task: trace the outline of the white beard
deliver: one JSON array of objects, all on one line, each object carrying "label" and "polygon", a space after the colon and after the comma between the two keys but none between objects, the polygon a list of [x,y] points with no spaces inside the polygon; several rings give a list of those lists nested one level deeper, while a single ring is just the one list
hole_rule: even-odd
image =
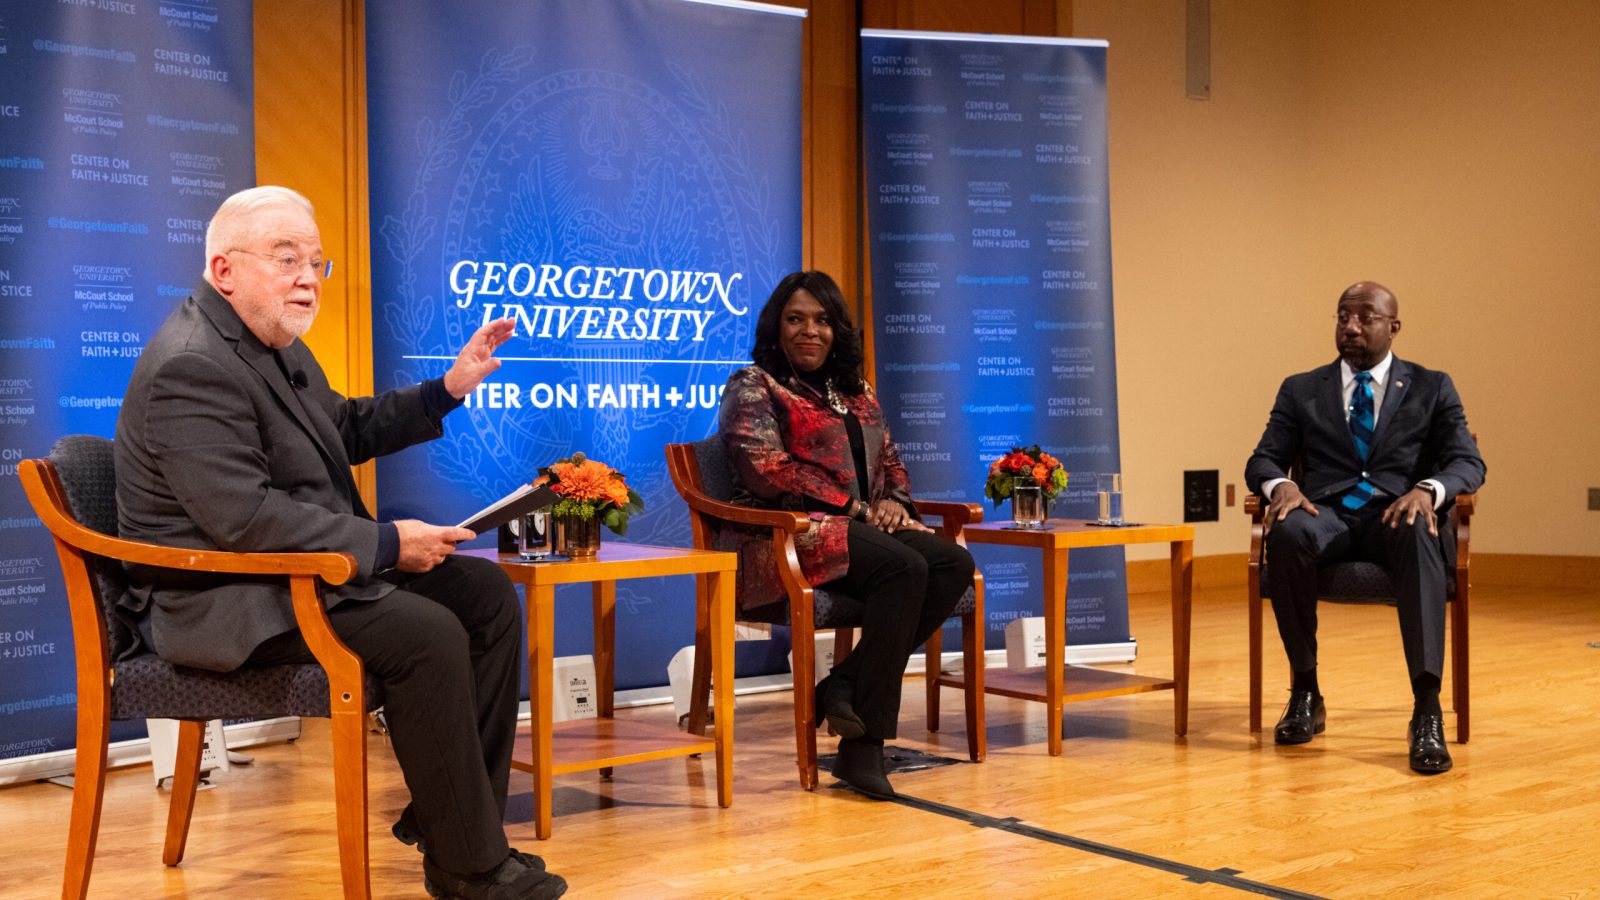
[{"label": "white beard", "polygon": [[304,312],[298,308],[285,308],[280,315],[278,325],[291,340],[301,338],[310,330],[316,316],[319,307],[315,307]]}]

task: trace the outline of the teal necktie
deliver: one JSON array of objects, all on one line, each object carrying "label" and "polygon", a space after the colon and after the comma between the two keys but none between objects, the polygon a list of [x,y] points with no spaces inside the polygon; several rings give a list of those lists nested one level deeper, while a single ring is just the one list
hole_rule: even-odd
[{"label": "teal necktie", "polygon": [[[1355,374],[1356,383],[1352,398],[1349,420],[1349,426],[1359,458],[1364,467],[1369,457],[1374,436],[1375,420],[1374,397],[1372,387],[1373,376],[1368,372],[1359,372]],[[1365,506],[1376,493],[1376,488],[1364,478],[1345,493],[1341,502],[1347,509],[1356,510]]]}]

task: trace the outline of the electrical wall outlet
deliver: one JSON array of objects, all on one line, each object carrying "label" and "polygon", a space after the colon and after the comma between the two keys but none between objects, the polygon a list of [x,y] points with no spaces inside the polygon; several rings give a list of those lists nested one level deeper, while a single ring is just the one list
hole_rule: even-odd
[{"label": "electrical wall outlet", "polygon": [[1190,470],[1184,472],[1183,481],[1184,522],[1219,521],[1218,501],[1219,495],[1219,470]]}]

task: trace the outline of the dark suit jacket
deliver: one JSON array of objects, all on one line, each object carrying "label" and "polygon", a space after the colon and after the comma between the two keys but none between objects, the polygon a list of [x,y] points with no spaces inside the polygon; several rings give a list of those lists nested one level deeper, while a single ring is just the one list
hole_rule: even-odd
[{"label": "dark suit jacket", "polygon": [[[293,388],[271,352],[246,327],[228,302],[204,283],[173,312],[146,347],[132,375],[118,421],[115,443],[120,533],[125,537],[171,546],[245,552],[337,551],[354,555],[359,571],[349,583],[326,591],[327,606],[347,598],[374,600],[395,588],[374,575],[380,528],[361,507],[349,466],[443,434],[440,420],[427,418],[418,385],[369,398],[347,399],[334,392],[309,350],[299,340],[282,352],[288,372],[305,372],[306,387]],[[149,618],[147,631],[158,654],[172,662],[218,671],[236,669],[263,640],[296,627],[286,581],[128,567],[132,594],[121,601],[126,611]]]},{"label": "dark suit jacket", "polygon": [[1391,497],[1402,495],[1422,480],[1432,478],[1445,487],[1446,507],[1459,494],[1478,490],[1487,470],[1469,429],[1460,399],[1448,375],[1395,358],[1392,363],[1369,458],[1364,470],[1345,417],[1339,361],[1286,379],[1280,388],[1266,428],[1246,467],[1246,485],[1258,494],[1265,481],[1287,477],[1292,463],[1301,462],[1298,485],[1313,503],[1330,503],[1364,477]]}]

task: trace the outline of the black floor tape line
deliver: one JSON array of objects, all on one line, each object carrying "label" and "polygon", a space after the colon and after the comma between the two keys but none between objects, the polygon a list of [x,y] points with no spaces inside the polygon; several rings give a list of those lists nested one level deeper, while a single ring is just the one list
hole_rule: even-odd
[{"label": "black floor tape line", "polygon": [[1241,891],[1276,898],[1307,898],[1321,900],[1320,896],[1277,887],[1236,877],[1240,870],[1227,868],[1210,870],[1055,832],[1023,823],[1015,818],[997,818],[963,809],[913,797],[900,792],[893,802],[912,808],[966,822],[976,827],[997,829],[1021,836],[1083,851],[1183,876],[1184,881],[1200,884],[1209,883],[1231,888]]}]

